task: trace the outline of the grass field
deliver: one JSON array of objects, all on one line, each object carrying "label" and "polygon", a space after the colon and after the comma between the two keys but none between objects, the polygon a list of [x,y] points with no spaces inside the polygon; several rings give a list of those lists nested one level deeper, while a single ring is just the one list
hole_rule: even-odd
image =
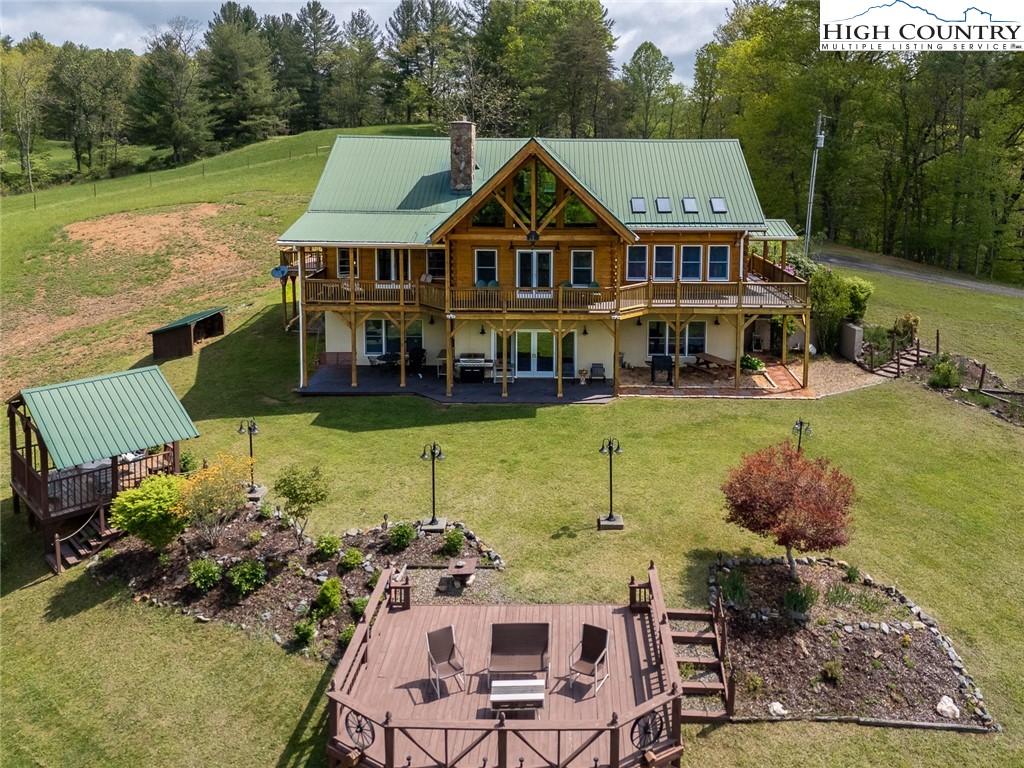
[{"label": "grass field", "polygon": [[[986,737],[831,725],[787,724],[688,729],[684,765],[919,766],[1014,766],[1024,764],[1024,649],[1019,636],[1024,623],[1024,522],[1019,515],[1024,491],[1024,431],[909,384],[896,382],[818,401],[791,402],[625,399],[604,407],[442,406],[411,397],[302,399],[292,394],[297,364],[297,337],[280,332],[279,289],[256,280],[226,297],[229,334],[204,345],[198,355],[161,365],[203,435],[188,447],[201,456],[245,452],[237,421],[254,416],[261,426],[256,445],[256,477],[271,482],[289,463],[322,463],[331,481],[331,498],[310,524],[318,532],[423,516],[430,506],[429,468],[417,458],[423,443],[438,440],[449,459],[438,467],[438,511],[466,522],[506,558],[509,585],[525,601],[626,601],[626,581],[655,559],[671,602],[695,606],[703,601],[707,565],[720,552],[775,553],[767,543],[724,523],[719,485],[743,453],[784,438],[798,416],[815,424],[805,450],[830,457],[855,479],[859,490],[853,542],[839,554],[884,583],[895,583],[941,621],[1006,731]],[[117,585],[96,586],[81,567],[59,578],[50,575],[23,518],[13,518],[9,488],[0,495],[3,553],[0,589],[0,752],[4,766],[125,765],[323,765],[323,694],[331,667],[283,652],[272,641],[134,604]],[[279,153],[258,178],[229,155],[233,170],[207,171],[205,197],[173,171],[128,195],[99,185],[98,196],[56,201],[67,189],[38,195],[51,220],[25,209],[4,211],[4,306],[22,299],[30,279],[21,263],[63,223],[120,210],[239,199],[273,214],[255,229],[276,226],[309,197],[323,154],[282,163],[289,139],[255,149]],[[1021,307],[989,308],[949,294],[928,311],[944,330],[964,326],[963,343],[978,343],[969,326],[976,311],[988,311],[994,355],[1011,359],[1007,329]],[[145,339],[118,346],[109,342],[128,333],[122,323],[110,323],[83,332],[94,358],[63,378],[149,362]],[[625,450],[616,465],[616,504],[628,527],[622,534],[597,534],[593,521],[606,507],[606,467],[596,449],[606,435],[618,436]],[[927,300],[912,282],[867,275],[876,285],[880,317],[905,303]],[[188,297],[159,297],[164,311],[184,308]],[[30,356],[18,365],[58,367],[60,362]],[[9,226],[38,245],[22,247],[8,236]],[[8,260],[21,284],[8,289]],[[296,137],[315,149],[325,137]],[[0,466],[9,462],[5,440]]]}]

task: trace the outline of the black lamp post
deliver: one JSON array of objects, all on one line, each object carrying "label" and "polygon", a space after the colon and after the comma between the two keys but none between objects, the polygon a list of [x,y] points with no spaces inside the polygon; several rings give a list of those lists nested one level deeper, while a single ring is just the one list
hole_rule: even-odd
[{"label": "black lamp post", "polygon": [[257,489],[254,481],[254,461],[253,436],[259,434],[259,429],[257,424],[254,419],[250,418],[247,420],[242,420],[238,429],[238,434],[243,435],[248,431],[249,439],[250,477],[250,492],[253,492]]},{"label": "black lamp post", "polygon": [[812,433],[810,423],[805,421],[802,418],[797,420],[793,427],[793,432],[798,435],[798,447],[797,445],[798,454],[802,449],[802,437],[806,434],[807,437],[811,437]]},{"label": "black lamp post", "polygon": [[606,520],[609,523],[614,522],[615,518],[613,511],[613,462],[614,456],[622,453],[621,445],[617,439],[610,437],[604,440],[599,450],[600,455],[608,454],[609,463],[609,514]]},{"label": "black lamp post", "polygon": [[431,466],[432,511],[432,516],[429,525],[434,526],[438,525],[438,519],[436,515],[436,462],[443,460],[445,457],[439,445],[435,442],[425,446],[421,455],[421,460],[431,460]]}]

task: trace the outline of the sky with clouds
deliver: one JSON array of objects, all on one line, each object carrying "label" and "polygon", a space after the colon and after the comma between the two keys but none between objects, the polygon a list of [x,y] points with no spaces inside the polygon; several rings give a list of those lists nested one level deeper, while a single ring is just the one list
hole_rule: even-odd
[{"label": "sky with clouds", "polygon": [[[0,5],[0,32],[18,41],[34,31],[40,32],[49,42],[59,45],[68,40],[94,48],[129,48],[140,53],[144,50],[143,38],[151,27],[161,25],[174,16],[186,16],[206,23],[222,5],[220,0],[199,0],[180,2],[115,1],[111,2],[65,2],[61,0],[4,0]],[[638,45],[646,40],[653,42],[675,65],[675,81],[691,82],[695,51],[711,39],[714,29],[725,19],[731,0],[603,0],[615,23],[613,31],[619,40],[614,56],[617,67],[628,60]],[[352,12],[361,7],[366,9],[382,28],[397,4],[397,0],[363,0],[353,2],[322,0],[323,5],[341,22],[347,20]],[[306,0],[262,2],[238,0],[253,7],[259,15],[290,13],[295,15]]]}]

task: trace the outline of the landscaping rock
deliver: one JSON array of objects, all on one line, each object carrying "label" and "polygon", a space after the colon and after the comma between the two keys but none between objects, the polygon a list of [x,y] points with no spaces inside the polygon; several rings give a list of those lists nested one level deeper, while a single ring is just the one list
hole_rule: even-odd
[{"label": "landscaping rock", "polygon": [[769,704],[769,712],[770,716],[778,718],[787,716],[789,713],[780,702],[774,701]]},{"label": "landscaping rock", "polygon": [[943,696],[937,704],[936,709],[938,714],[945,718],[953,720],[959,719],[960,715],[960,710],[949,696]]},{"label": "landscaping rock", "polygon": [[889,625],[885,622],[880,622],[880,629],[883,634],[886,635],[890,634],[890,629]]}]

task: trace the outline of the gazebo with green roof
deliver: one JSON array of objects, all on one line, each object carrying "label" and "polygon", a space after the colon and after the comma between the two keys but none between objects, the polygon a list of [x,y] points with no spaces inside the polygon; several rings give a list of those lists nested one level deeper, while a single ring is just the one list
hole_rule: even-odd
[{"label": "gazebo with green roof", "polygon": [[[110,534],[104,520],[111,501],[120,491],[137,486],[145,477],[157,473],[180,472],[180,441],[199,436],[195,426],[158,367],[153,366],[23,390],[7,401],[11,460],[10,483],[13,491],[15,512],[20,512],[22,501],[29,510],[29,525],[43,528],[47,551],[53,544],[69,565],[92,550],[87,536],[64,537],[60,534],[83,527],[83,517],[98,520],[91,530],[101,537]],[[51,564],[59,571],[62,563],[50,553]]]}]

